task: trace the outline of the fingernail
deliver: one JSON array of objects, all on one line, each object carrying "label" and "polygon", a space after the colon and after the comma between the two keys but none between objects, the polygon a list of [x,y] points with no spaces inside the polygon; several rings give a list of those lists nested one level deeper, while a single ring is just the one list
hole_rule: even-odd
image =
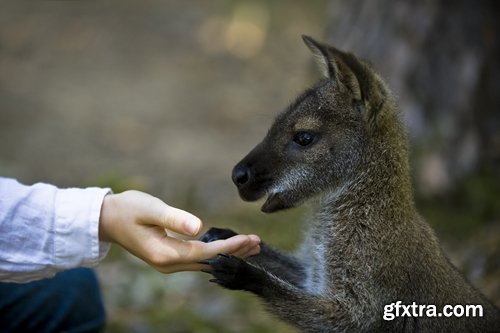
[{"label": "fingernail", "polygon": [[260,246],[256,246],[258,247],[252,249],[249,253],[248,256],[251,256],[259,254],[261,249],[260,250]]},{"label": "fingernail", "polygon": [[251,240],[259,244],[261,243],[261,240],[259,236],[255,235],[250,235],[249,238],[250,236]]},{"label": "fingernail", "polygon": [[189,233],[189,234],[193,235],[193,236],[197,234],[200,228],[201,224],[201,222],[197,220],[187,220],[186,223],[186,229]]}]

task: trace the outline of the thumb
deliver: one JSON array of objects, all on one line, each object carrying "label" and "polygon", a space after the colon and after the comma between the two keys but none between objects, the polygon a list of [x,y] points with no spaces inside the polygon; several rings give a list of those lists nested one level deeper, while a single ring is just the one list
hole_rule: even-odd
[{"label": "thumb", "polygon": [[198,234],[202,227],[202,223],[200,219],[192,214],[180,209],[168,205],[158,198],[151,196],[149,201],[145,210],[145,214],[143,217],[143,223],[151,224],[188,236],[194,236]]},{"label": "thumb", "polygon": [[203,226],[201,220],[197,217],[192,214],[180,209],[173,207],[167,205],[167,209],[164,210],[163,221],[164,228],[168,229],[181,234],[189,236],[193,236],[197,235]]}]

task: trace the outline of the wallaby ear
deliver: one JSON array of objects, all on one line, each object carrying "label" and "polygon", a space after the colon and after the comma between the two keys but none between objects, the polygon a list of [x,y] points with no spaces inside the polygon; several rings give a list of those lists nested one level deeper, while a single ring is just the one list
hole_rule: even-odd
[{"label": "wallaby ear", "polygon": [[306,35],[302,35],[302,38],[307,47],[310,49],[314,56],[315,60],[319,67],[323,75],[328,78],[335,79],[338,72],[338,69],[335,62],[330,62],[329,56],[328,45],[318,42],[311,37]]},{"label": "wallaby ear", "polygon": [[316,61],[325,77],[338,82],[350,89],[356,100],[360,100],[362,97],[360,86],[355,73],[351,69],[346,61],[355,57],[350,54],[345,53],[329,45],[321,43],[308,36],[304,35],[302,37],[305,43],[312,52]]},{"label": "wallaby ear", "polygon": [[[342,63],[345,67],[349,74],[345,75],[344,84],[349,87],[354,94],[356,100],[362,101],[365,107],[365,115],[369,118],[374,118],[381,109],[388,97],[389,93],[385,84],[381,78],[375,73],[369,64],[359,59],[351,53],[347,53],[339,50],[333,47],[330,47],[330,51],[337,60],[338,63]],[[344,67],[339,65],[341,72],[343,72]]]},{"label": "wallaby ear", "polygon": [[325,76],[339,83],[351,91],[354,100],[360,101],[364,104],[367,116],[372,117],[378,112],[389,94],[385,85],[381,79],[377,76],[368,64],[360,60],[351,53],[344,52],[332,46],[318,42],[312,38],[304,35],[302,38],[314,55],[316,60]]}]

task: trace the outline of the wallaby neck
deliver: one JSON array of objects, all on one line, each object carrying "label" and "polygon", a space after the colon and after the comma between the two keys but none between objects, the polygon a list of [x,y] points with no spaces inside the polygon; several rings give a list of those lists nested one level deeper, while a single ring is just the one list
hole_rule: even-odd
[{"label": "wallaby neck", "polygon": [[367,145],[363,162],[358,170],[351,179],[327,195],[321,204],[321,211],[329,213],[341,218],[369,225],[374,218],[398,221],[402,219],[408,220],[414,218],[417,214],[414,203],[408,158],[407,139],[402,125],[395,114],[390,114],[379,120],[376,127],[372,129],[371,141]]}]

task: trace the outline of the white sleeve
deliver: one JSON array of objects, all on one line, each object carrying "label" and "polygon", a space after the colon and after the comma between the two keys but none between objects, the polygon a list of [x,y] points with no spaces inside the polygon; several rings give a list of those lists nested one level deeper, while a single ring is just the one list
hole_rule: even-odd
[{"label": "white sleeve", "polygon": [[30,186],[23,185],[12,179],[0,178],[0,282],[26,282],[52,276],[59,271],[80,266],[94,267],[107,254],[110,244],[98,240],[98,232],[100,212],[104,196],[112,191],[108,189],[94,188],[78,189],[74,188],[66,189],[59,189],[52,185],[40,183]]}]

